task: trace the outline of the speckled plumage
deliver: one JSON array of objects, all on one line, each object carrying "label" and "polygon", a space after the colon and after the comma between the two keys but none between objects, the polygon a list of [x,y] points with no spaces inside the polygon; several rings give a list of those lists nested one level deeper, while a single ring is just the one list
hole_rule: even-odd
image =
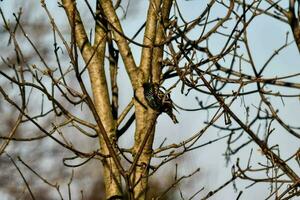
[{"label": "speckled plumage", "polygon": [[164,112],[170,116],[174,123],[178,123],[178,122],[174,114],[173,113],[173,109],[174,107],[171,99],[169,94],[168,94],[163,93],[159,88],[159,84],[145,83],[143,85],[144,91],[144,95],[148,105],[154,110],[161,113],[162,112]]}]

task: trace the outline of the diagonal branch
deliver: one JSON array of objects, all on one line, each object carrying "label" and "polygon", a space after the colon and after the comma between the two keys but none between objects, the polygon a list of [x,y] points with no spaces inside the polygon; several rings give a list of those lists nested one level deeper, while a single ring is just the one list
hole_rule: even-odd
[{"label": "diagonal branch", "polygon": [[195,70],[198,74],[205,85],[218,101],[223,108],[248,134],[261,149],[262,151],[266,156],[272,163],[276,163],[283,172],[285,172],[288,177],[294,182],[300,181],[299,180],[299,178],[297,174],[278,156],[270,150],[265,142],[259,139],[253,131],[236,116],[230,108],[226,105],[224,101],[214,90],[210,85],[208,81],[204,78],[203,73],[202,73],[196,68],[194,68]]},{"label": "diagonal branch", "polygon": [[107,21],[108,21],[110,25],[114,27],[113,29],[113,33],[114,39],[116,42],[122,58],[127,72],[129,76],[134,89],[136,89],[138,85],[137,74],[137,67],[132,53],[128,43],[127,39],[123,37],[124,34],[118,17],[113,6],[111,1],[109,0],[101,0],[100,3]]}]

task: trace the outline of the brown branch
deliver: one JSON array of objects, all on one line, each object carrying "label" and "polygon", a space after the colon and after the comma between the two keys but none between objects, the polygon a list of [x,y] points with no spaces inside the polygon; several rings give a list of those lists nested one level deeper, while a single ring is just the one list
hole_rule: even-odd
[{"label": "brown branch", "polygon": [[20,169],[15,162],[11,156],[7,153],[6,154],[7,156],[11,161],[15,167],[18,171],[22,178],[26,186],[27,190],[28,190],[31,197],[31,199],[35,200],[35,198],[27,181]]},{"label": "brown branch", "polygon": [[214,90],[207,81],[204,77],[202,73],[200,73],[199,72],[196,67],[195,69],[197,73],[199,73],[200,78],[204,83],[205,85],[219,102],[226,112],[230,114],[230,115],[249,135],[253,140],[261,149],[262,151],[270,161],[276,163],[283,172],[285,172],[288,177],[294,182],[300,181],[298,176],[281,158],[271,151],[265,143],[257,137],[255,133],[235,115],[231,109],[227,106],[222,98],[216,94]]},{"label": "brown branch", "polygon": [[114,30],[113,31],[114,38],[117,44],[125,66],[128,74],[129,76],[134,89],[136,89],[138,85],[137,78],[137,67],[134,60],[132,53],[129,47],[128,42],[120,33],[124,34],[119,20],[111,1],[109,0],[101,0],[100,3],[106,18],[114,29],[118,30],[118,32]]},{"label": "brown branch", "polygon": [[140,65],[140,68],[144,75],[145,81],[147,81],[151,74],[151,64],[153,57],[153,47],[152,47],[155,41],[156,34],[157,28],[157,19],[160,12],[160,9],[162,1],[160,0],[151,0],[153,1],[149,1],[149,5],[148,9],[147,18],[145,29],[143,44],[150,46],[150,48],[144,47],[142,50]]}]

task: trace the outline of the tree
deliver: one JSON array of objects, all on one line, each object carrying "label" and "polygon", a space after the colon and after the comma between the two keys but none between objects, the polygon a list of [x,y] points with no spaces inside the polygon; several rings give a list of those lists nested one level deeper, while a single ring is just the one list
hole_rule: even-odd
[{"label": "tree", "polygon": [[[84,5],[90,13],[81,12],[79,2],[72,0],[63,0],[57,4],[65,11],[66,18],[53,15],[46,2],[41,0],[41,6],[49,18],[48,30],[51,30],[52,47],[48,46],[53,52],[50,56],[42,52],[34,38],[27,33],[38,31],[24,26],[22,11],[14,15],[14,23],[10,23],[1,8],[2,23],[10,45],[4,49],[13,49],[14,55],[3,56],[0,74],[2,80],[0,90],[3,99],[19,113],[17,119],[8,132],[2,135],[2,143],[0,155],[6,155],[21,174],[30,196],[34,199],[35,195],[18,165],[10,154],[16,149],[7,150],[13,140],[24,140],[33,141],[46,138],[60,145],[61,152],[66,150],[73,155],[63,158],[64,165],[68,167],[84,166],[89,162],[100,160],[103,168],[103,175],[96,178],[103,181],[106,199],[146,199],[149,188],[149,178],[165,165],[189,152],[195,151],[219,141],[226,140],[227,147],[224,154],[227,161],[244,149],[248,149],[246,161],[238,157],[231,170],[231,178],[220,186],[204,194],[201,189],[189,197],[208,199],[232,182],[235,187],[242,180],[246,180],[251,184],[270,184],[270,197],[278,199],[287,199],[299,195],[300,180],[297,171],[299,160],[299,150],[290,148],[286,156],[281,156],[282,148],[273,141],[274,136],[280,134],[298,141],[300,137],[299,128],[291,121],[283,119],[281,114],[287,111],[275,101],[280,97],[283,103],[298,106],[297,101],[300,86],[296,79],[299,75],[299,70],[287,75],[270,74],[274,61],[281,52],[295,45],[294,41],[287,35],[283,44],[267,60],[263,65],[256,64],[251,45],[255,42],[248,36],[255,19],[259,20],[266,15],[289,24],[299,50],[299,21],[295,13],[295,1],[290,1],[287,11],[281,5],[270,0],[244,1],[217,1],[197,2],[200,9],[194,19],[184,18],[185,12],[181,2],[169,0],[149,0],[145,23],[136,29],[134,35],[127,34],[122,19],[127,13],[123,1],[97,0],[94,7],[88,0]],[[169,115],[169,126],[180,126],[184,118],[180,113],[194,111],[201,115],[201,124],[197,132],[184,135],[179,143],[168,144],[162,143],[157,147],[153,147],[158,130],[156,125],[160,115],[165,116]],[[129,98],[119,95],[124,86],[120,80],[124,80],[127,75],[129,79],[131,94],[126,106],[120,110],[120,102]],[[22,159],[18,158],[22,165],[52,187],[56,189],[61,199],[63,198],[59,185],[52,183],[42,176]],[[25,130],[33,125],[43,135],[23,139],[15,136],[17,131]],[[163,192],[156,194],[156,198],[164,198],[167,193],[184,179],[196,174],[199,168],[188,175],[179,177]],[[223,134],[216,139],[200,145],[202,139],[209,129],[220,130]],[[185,97],[189,108],[192,96],[196,95],[196,109],[183,108],[176,100]],[[266,164],[255,161],[253,149],[258,147],[266,160]],[[20,43],[19,38],[30,46],[32,60],[25,56],[24,44]],[[123,138],[134,141],[132,147],[126,148],[118,141]],[[62,31],[58,21],[68,20],[68,31]],[[88,147],[90,139],[98,141],[98,145]],[[134,53],[132,49],[139,49],[140,55]],[[237,199],[242,196],[243,190],[237,194]],[[89,24],[86,19],[92,20],[93,25]],[[132,125],[135,133],[130,135]],[[196,124],[189,118],[191,126]],[[69,186],[69,196],[71,199],[71,191]]]}]

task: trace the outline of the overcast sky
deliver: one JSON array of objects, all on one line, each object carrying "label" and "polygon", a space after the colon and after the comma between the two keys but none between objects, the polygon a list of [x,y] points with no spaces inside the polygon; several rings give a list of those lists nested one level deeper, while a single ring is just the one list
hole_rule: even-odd
[{"label": "overcast sky", "polygon": [[[230,179],[230,169],[236,158],[234,155],[226,170],[226,161],[222,155],[226,149],[226,143],[224,140],[187,154],[184,158],[184,162],[180,163],[179,167],[181,174],[188,174],[200,166],[201,173],[192,180],[196,180],[194,185],[183,191],[183,194],[187,196],[204,186],[206,187],[206,192],[215,189],[226,180]],[[265,16],[259,16],[253,22],[248,29],[248,36],[254,60],[257,65],[263,65],[273,52],[285,43],[286,33],[291,30],[288,25],[284,23]],[[167,144],[179,141],[195,133],[204,127],[203,122],[207,117],[206,112],[197,112],[193,113],[180,111],[177,115],[180,122],[178,125],[174,125],[167,115],[163,114],[159,118],[157,126],[157,133],[154,146],[156,147],[163,141],[165,137],[168,137]],[[271,63],[272,67],[265,71],[264,77],[280,76],[299,73],[300,65],[300,56],[295,44],[292,44],[278,55]],[[148,5],[148,1],[144,0],[132,0],[128,7],[128,14],[122,21],[124,32],[130,36],[134,35],[136,31],[144,22]],[[39,19],[41,16],[45,16],[45,13],[39,5],[39,1],[31,0],[24,1],[14,0],[4,0],[0,5],[7,17],[13,20],[12,13],[18,12],[19,2],[26,3],[23,12],[35,12],[31,16],[31,20]],[[299,101],[285,99],[286,104],[282,104],[280,98],[273,101],[281,113],[281,117],[292,125],[299,126],[300,122],[299,113],[300,108]],[[279,143],[281,150],[280,155],[284,158],[299,148],[299,140],[289,136],[285,138],[282,128],[276,127],[277,132],[271,140],[274,144]],[[187,20],[191,20],[201,13],[206,4],[206,1],[200,0],[192,0],[190,1],[178,1],[183,15]],[[128,94],[129,81],[124,69],[120,65],[119,80],[122,84],[120,88],[120,109],[124,108],[133,96]],[[180,95],[179,90],[172,95],[176,104],[189,108],[193,108],[197,103],[195,99],[196,96],[204,101],[208,98],[199,97],[197,93],[192,93],[187,99],[184,95]],[[263,186],[260,184],[244,191],[243,199],[261,199],[267,196],[268,192],[268,184]],[[46,2],[56,21],[62,29],[66,28],[65,23],[66,18],[62,9],[57,9],[56,1],[47,0]],[[258,147],[253,144],[238,154],[242,161],[247,161],[251,147],[254,149],[254,159],[264,161],[264,157],[258,152]],[[210,199],[230,199],[237,196],[238,193],[234,193],[232,185],[228,185],[225,189]],[[197,144],[201,144],[223,135],[223,133],[215,129],[211,128]],[[221,17],[225,15],[223,7],[215,7],[211,14],[211,17],[217,16]],[[211,47],[216,49],[220,48],[220,42],[223,43],[222,38],[216,37],[210,40]],[[139,61],[140,49],[132,46],[132,48],[137,64]],[[121,137],[121,144],[130,146],[131,141],[128,141],[128,137]],[[84,20],[87,24],[92,21],[91,15],[85,15]],[[80,10],[87,12],[82,0],[79,3]],[[243,116],[243,111],[239,109],[237,104],[234,111]],[[237,188],[241,190],[248,183],[240,183]],[[256,100],[247,97],[247,101],[255,104]],[[300,173],[299,167],[293,165],[297,172]],[[293,40],[291,32],[289,36],[289,41]],[[162,173],[168,169],[163,169],[158,173]],[[130,128],[131,135],[134,127]],[[207,101],[214,101],[212,97]],[[136,39],[141,40],[142,36]],[[120,16],[123,11],[119,11]],[[90,23],[91,28],[94,23]],[[50,33],[48,37],[53,37]]]}]

